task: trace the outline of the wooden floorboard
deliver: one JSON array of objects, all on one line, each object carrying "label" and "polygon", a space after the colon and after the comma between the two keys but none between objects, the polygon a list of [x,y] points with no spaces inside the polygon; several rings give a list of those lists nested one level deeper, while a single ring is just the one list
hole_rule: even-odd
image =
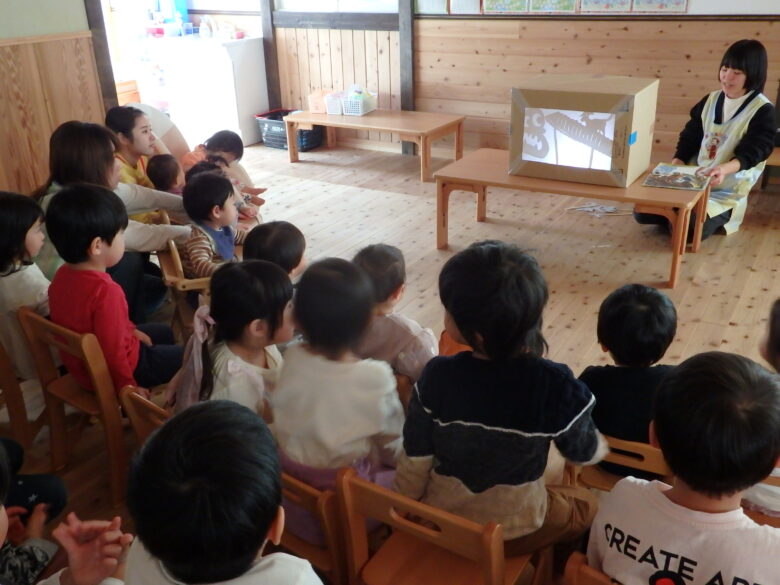
[{"label": "wooden floorboard", "polygon": [[[248,148],[242,161],[257,185],[268,187],[262,212],[266,221],[282,219],[295,223],[307,236],[307,261],[333,256],[350,258],[366,244],[384,242],[401,247],[407,261],[407,291],[398,309],[439,334],[444,316],[437,294],[438,270],[451,255],[476,240],[495,239],[510,241],[534,253],[543,267],[551,293],[544,319],[544,333],[550,347],[548,357],[568,364],[577,375],[587,365],[609,362],[597,344],[595,330],[597,310],[602,299],[615,288],[630,282],[657,284],[667,279],[670,259],[669,239],[651,226],[638,226],[629,215],[596,217],[569,209],[588,200],[494,189],[488,193],[488,221],[476,223],[474,197],[457,191],[451,196],[449,251],[435,249],[435,184],[419,182],[419,159],[398,154],[341,148],[301,153],[301,163],[289,164],[286,152],[259,146]],[[666,291],[677,307],[679,315],[678,333],[663,362],[674,364],[697,352],[712,350],[735,351],[759,361],[758,344],[764,334],[770,305],[780,294],[780,185],[770,185],[768,191],[752,193],[747,217],[740,232],[729,237],[715,236],[704,242],[700,254],[685,254],[678,288]],[[88,429],[63,475],[71,493],[71,507],[84,517],[106,517],[126,511],[110,507],[100,426]],[[27,472],[46,469],[48,444],[42,437],[28,456]],[[444,159],[433,159],[434,170],[448,162]]]}]

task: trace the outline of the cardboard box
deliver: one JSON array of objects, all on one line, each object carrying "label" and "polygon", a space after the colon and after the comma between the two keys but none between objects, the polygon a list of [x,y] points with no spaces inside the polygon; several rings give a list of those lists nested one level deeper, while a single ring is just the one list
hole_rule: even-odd
[{"label": "cardboard box", "polygon": [[510,174],[622,187],[626,187],[646,172],[650,164],[659,80],[655,79],[597,75],[542,75],[528,80],[511,91]]}]

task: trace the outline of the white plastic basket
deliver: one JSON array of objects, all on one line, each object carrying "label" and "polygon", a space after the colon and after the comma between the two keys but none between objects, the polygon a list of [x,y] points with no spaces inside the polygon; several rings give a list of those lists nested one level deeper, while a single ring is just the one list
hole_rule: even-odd
[{"label": "white plastic basket", "polygon": [[333,115],[341,115],[343,110],[342,107],[342,100],[344,96],[344,92],[335,92],[325,95],[324,99],[325,103],[326,113]]},{"label": "white plastic basket", "polygon": [[343,114],[345,115],[362,116],[376,109],[377,105],[377,95],[369,91],[366,91],[366,95],[361,99],[346,97],[342,100]]}]

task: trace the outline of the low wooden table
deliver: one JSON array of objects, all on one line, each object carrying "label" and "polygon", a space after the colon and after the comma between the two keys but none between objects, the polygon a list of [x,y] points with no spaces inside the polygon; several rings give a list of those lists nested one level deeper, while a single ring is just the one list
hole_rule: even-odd
[{"label": "low wooden table", "polygon": [[354,116],[319,114],[311,113],[307,111],[297,112],[283,118],[286,124],[287,140],[290,162],[297,162],[299,158],[296,136],[298,129],[310,129],[314,125],[321,125],[327,127],[326,142],[328,146],[334,146],[336,141],[335,128],[341,128],[358,130],[387,132],[400,134],[402,141],[414,142],[419,147],[421,166],[421,181],[430,180],[431,143],[450,134],[455,134],[455,160],[460,159],[463,155],[463,124],[465,117],[453,115],[396,110],[375,110],[363,116]]},{"label": "low wooden table", "polygon": [[448,246],[448,210],[450,193],[457,190],[469,191],[477,194],[476,221],[485,221],[487,187],[494,187],[573,196],[604,200],[633,203],[636,211],[661,215],[669,219],[672,225],[672,260],[668,286],[673,288],[677,282],[681,258],[685,251],[691,211],[696,211],[696,222],[691,250],[696,253],[700,247],[703,221],[706,215],[706,205],[709,194],[709,187],[699,191],[693,191],[646,187],[642,185],[644,178],[640,178],[627,188],[621,188],[519,176],[508,174],[509,162],[509,151],[493,149],[479,149],[448,165],[435,173],[437,189],[437,248],[444,249]]}]

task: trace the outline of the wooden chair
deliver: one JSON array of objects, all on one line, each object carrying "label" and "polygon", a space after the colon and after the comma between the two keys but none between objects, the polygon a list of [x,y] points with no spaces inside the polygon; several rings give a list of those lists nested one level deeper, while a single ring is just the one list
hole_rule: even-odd
[{"label": "wooden chair", "polygon": [[[746,514],[757,523],[759,524],[771,526],[775,528],[780,528],[780,517],[774,516],[770,516],[759,511],[748,508],[743,508]],[[760,483],[775,487],[780,488],[780,477],[774,476],[769,476]]]},{"label": "wooden chair", "polygon": [[[43,426],[47,421],[48,414],[45,408],[33,422],[29,420],[24,395],[24,389],[17,378],[13,365],[2,343],[0,343],[0,390],[8,412],[12,437],[26,449],[30,447]],[[37,385],[37,381],[29,380],[24,385]],[[30,392],[37,390],[34,388],[28,388]]]},{"label": "wooden chair", "polygon": [[579,552],[574,552],[568,559],[565,569],[563,581],[563,585],[612,585],[617,582],[602,572],[588,566],[586,556]]},{"label": "wooden chair", "polygon": [[[29,343],[44,394],[51,430],[51,449],[52,465],[55,470],[66,466],[69,454],[69,448],[83,429],[83,425],[76,428],[74,433],[68,429],[64,408],[66,403],[88,415],[100,419],[103,426],[107,451],[112,502],[117,505],[124,499],[128,459],[125,447],[120,410],[115,388],[97,338],[92,334],[79,334],[55,324],[25,306],[18,311],[21,325]],[[91,380],[94,390],[87,389],[78,384],[70,373],[61,374],[52,357],[51,348],[56,348],[82,361]]]},{"label": "wooden chair", "polygon": [[177,247],[173,240],[169,240],[167,250],[158,251],[157,256],[165,284],[171,289],[172,294],[175,305],[173,328],[179,335],[184,344],[192,332],[192,324],[195,310],[188,300],[187,295],[189,291],[209,291],[210,278],[189,279],[185,277],[181,260]]},{"label": "wooden chair", "polygon": [[[672,474],[659,449],[648,444],[623,440],[606,436],[610,449],[604,461],[669,478]],[[576,482],[587,487],[610,492],[614,485],[623,477],[605,471],[596,465],[583,467],[579,472]]]},{"label": "wooden chair", "polygon": [[[532,555],[504,558],[502,527],[494,522],[483,525],[416,501],[359,478],[353,468],[339,471],[337,488],[347,544],[347,571],[350,585],[435,585],[439,584],[456,585],[502,585],[515,583],[526,569],[530,569]],[[375,519],[392,527],[393,533],[370,558],[366,524],[366,518]],[[539,561],[533,583],[549,583],[551,565],[548,549],[536,555]],[[420,519],[424,523],[419,523],[411,518]]]},{"label": "wooden chair", "polygon": [[331,584],[338,585],[345,583],[346,553],[341,533],[336,496],[333,491],[321,491],[285,473],[282,473],[282,489],[285,500],[299,506],[312,514],[319,524],[325,539],[324,547],[309,542],[295,535],[289,530],[285,530],[280,543],[282,547],[307,560],[326,577]]},{"label": "wooden chair", "polygon": [[131,386],[126,386],[120,390],[120,401],[130,421],[131,425],[140,445],[142,445],[154,431],[165,423],[172,414],[142,395],[137,387]]}]

